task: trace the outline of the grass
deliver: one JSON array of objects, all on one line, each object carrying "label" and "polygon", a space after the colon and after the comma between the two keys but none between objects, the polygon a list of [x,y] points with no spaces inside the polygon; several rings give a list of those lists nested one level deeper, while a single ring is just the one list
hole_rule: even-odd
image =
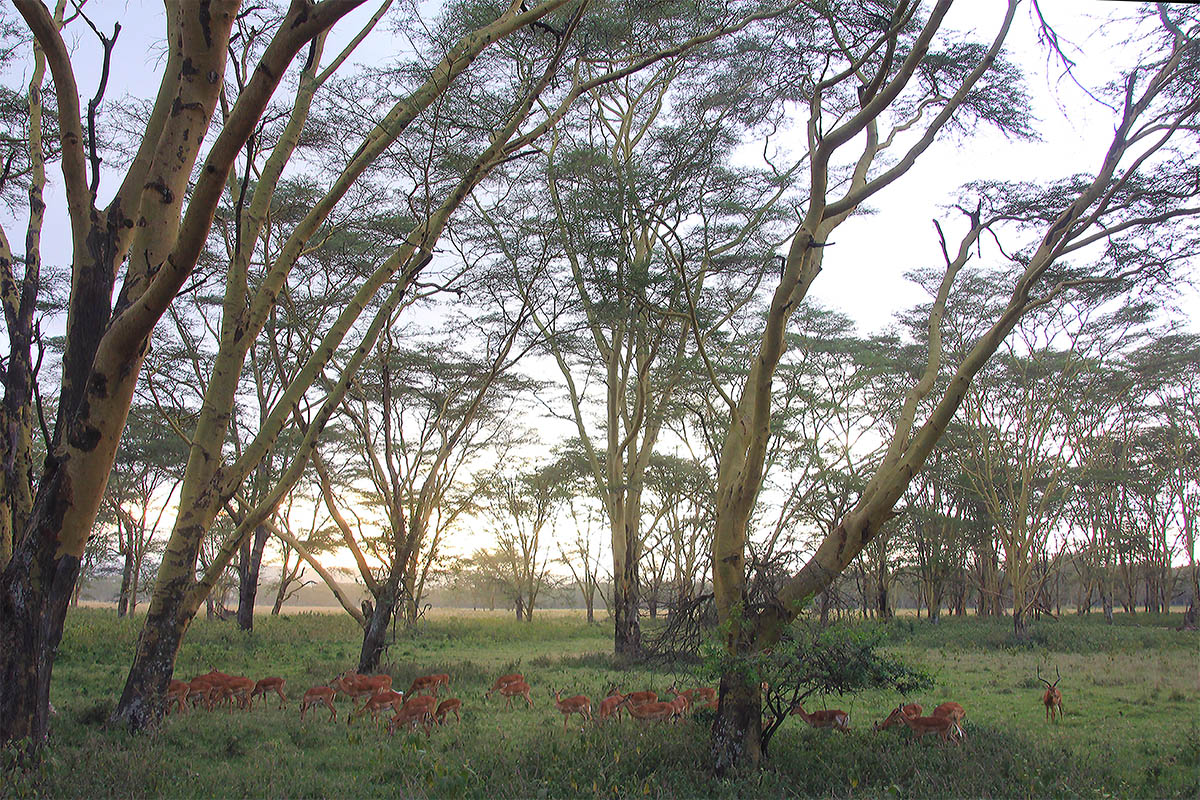
[{"label": "grass", "polygon": [[[463,723],[436,730],[430,739],[418,734],[389,737],[367,718],[345,725],[349,704],[339,703],[339,723],[329,723],[319,709],[301,725],[296,708],[300,692],[353,665],[360,643],[358,629],[346,616],[312,615],[259,619],[251,635],[224,623],[197,622],[189,632],[178,661],[178,673],[187,678],[212,668],[253,676],[284,675],[291,703],[285,711],[268,704],[249,713],[199,712],[170,718],[154,735],[135,735],[103,725],[124,679],[141,620],[117,620],[110,610],[82,609],[71,612],[55,669],[52,699],[58,711],[46,760],[36,771],[6,772],[0,796],[99,797],[327,797],[395,795],[419,797],[1059,797],[1194,797],[1200,794],[1198,635],[1165,629],[1166,621],[1140,616],[1133,623],[1108,626],[1093,618],[1038,624],[1032,646],[1011,641],[1004,621],[944,619],[937,627],[906,619],[888,625],[889,647],[934,671],[938,686],[915,700],[929,707],[951,698],[967,707],[969,740],[960,748],[911,739],[907,730],[872,733],[869,726],[900,699],[880,692],[816,700],[851,712],[854,729],[845,736],[809,729],[790,719],[772,741],[768,767],[752,774],[716,781],[705,769],[709,717],[701,713],[681,725],[649,727],[631,724],[563,728],[562,716],[550,702],[551,687],[601,697],[609,684],[664,691],[673,681],[695,686],[701,677],[680,669],[623,668],[611,658],[611,629],[560,615],[526,624],[498,618],[444,617],[397,636],[388,651],[386,668],[400,689],[421,673],[449,672],[452,693],[464,700]],[[521,670],[534,688],[534,709],[505,710],[499,698],[484,703],[483,694],[496,674]],[[1040,664],[1044,675],[1059,667],[1067,715],[1060,724],[1046,723],[1035,672]]]}]

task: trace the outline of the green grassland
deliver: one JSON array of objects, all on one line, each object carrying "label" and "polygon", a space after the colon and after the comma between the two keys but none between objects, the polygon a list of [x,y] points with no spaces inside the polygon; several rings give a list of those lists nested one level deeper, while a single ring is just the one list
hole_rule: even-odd
[{"label": "green grassland", "polygon": [[[6,753],[0,795],[66,797],[293,797],[398,796],[411,797],[1022,797],[1200,797],[1200,637],[1170,629],[1171,619],[1141,615],[1110,627],[1095,618],[1040,622],[1029,645],[1013,643],[1006,620],[946,619],[938,626],[903,619],[888,625],[888,647],[935,674],[936,689],[912,699],[929,707],[951,698],[966,706],[968,742],[955,748],[929,738],[914,742],[906,729],[873,733],[870,726],[900,699],[883,692],[813,700],[851,712],[853,730],[847,735],[809,728],[790,718],[773,740],[765,770],[717,781],[704,768],[711,716],[705,711],[678,725],[611,724],[563,727],[563,719],[550,700],[551,687],[599,698],[613,681],[627,691],[702,682],[698,665],[622,668],[610,658],[611,628],[568,617],[545,618],[529,623],[470,616],[440,618],[397,636],[387,655],[386,669],[402,689],[418,674],[449,672],[452,693],[464,700],[463,722],[424,734],[388,735],[367,717],[345,725],[349,704],[342,700],[336,725],[320,710],[300,723],[297,700],[303,691],[354,665],[361,639],[353,622],[344,616],[310,614],[260,619],[251,635],[225,623],[196,622],[179,657],[178,674],[187,678],[214,668],[251,677],[284,676],[291,701],[285,711],[268,702],[248,713],[198,712],[169,718],[157,733],[136,735],[103,725],[124,679],[141,620],[117,620],[111,610],[72,610],[55,667],[52,700],[57,709],[48,755],[37,769],[15,772]],[[533,688],[534,708],[504,709],[502,700],[482,698],[496,674],[523,671]],[[1059,725],[1045,722],[1036,667],[1061,671],[1066,718]]]}]

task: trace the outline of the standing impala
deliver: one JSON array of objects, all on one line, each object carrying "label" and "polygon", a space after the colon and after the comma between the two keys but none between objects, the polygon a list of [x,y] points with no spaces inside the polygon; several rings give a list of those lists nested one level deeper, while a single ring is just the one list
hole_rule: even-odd
[{"label": "standing impala", "polygon": [[525,680],[506,684],[499,689],[500,694],[506,698],[506,708],[512,708],[513,697],[524,697],[530,709],[534,706],[530,697],[531,688]]},{"label": "standing impala", "polygon": [[617,687],[613,686],[610,690],[609,695],[600,702],[595,718],[596,723],[601,723],[607,720],[611,716],[615,716],[619,720],[621,716],[621,706],[625,699]]},{"label": "standing impala", "polygon": [[592,717],[590,699],[584,695],[578,695],[569,697],[564,700],[560,698],[561,690],[552,690],[554,697],[555,706],[564,714],[564,731],[567,731],[568,721],[571,714],[577,713],[586,721],[590,721]]},{"label": "standing impala", "polygon": [[910,717],[900,714],[900,721],[914,731],[914,738],[919,738],[930,733],[937,733],[943,741],[949,741],[952,735],[961,741],[965,737],[965,733],[958,723],[948,717],[927,716]]},{"label": "standing impala", "polygon": [[1057,709],[1059,721],[1063,715],[1062,698],[1061,692],[1057,687],[1061,677],[1056,665],[1056,679],[1053,684],[1040,677],[1040,667],[1039,665],[1037,675],[1038,680],[1045,684],[1046,689],[1043,695],[1042,701],[1046,709],[1046,716],[1049,721],[1055,721],[1054,711]]},{"label": "standing impala", "polygon": [[318,686],[305,691],[300,704],[300,718],[303,723],[306,709],[317,704],[323,704],[330,709],[330,721],[336,721],[337,711],[333,701],[336,692],[331,686]]},{"label": "standing impala", "polygon": [[805,712],[801,702],[797,702],[789,712],[793,715],[799,715],[806,723],[815,728],[832,728],[845,733],[849,731],[850,719],[848,714],[840,709],[818,710],[811,713]]}]

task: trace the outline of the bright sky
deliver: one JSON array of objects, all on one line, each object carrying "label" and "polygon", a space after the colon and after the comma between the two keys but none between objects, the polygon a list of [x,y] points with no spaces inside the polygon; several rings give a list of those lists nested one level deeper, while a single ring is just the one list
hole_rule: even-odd
[{"label": "bright sky", "polygon": [[[935,145],[909,174],[870,202],[877,213],[850,219],[834,234],[835,245],[826,254],[825,269],[811,293],[818,301],[855,318],[864,333],[887,327],[895,313],[924,298],[901,277],[909,268],[942,262],[931,220],[936,217],[957,226],[958,220],[938,207],[952,200],[958,185],[976,178],[1037,179],[1096,170],[1113,130],[1112,112],[1087,98],[1036,43],[1030,3],[1024,3],[1008,42],[1008,50],[1025,69],[1044,141],[1020,144],[989,133],[971,140],[967,146]],[[106,1],[85,6],[98,28],[109,34],[116,20],[122,25],[107,96],[153,97],[161,64],[162,5],[148,0]],[[1088,0],[1057,0],[1043,3],[1043,10],[1078,64],[1076,75],[1087,86],[1099,85],[1110,77],[1114,53],[1101,38],[1090,35],[1099,16],[1129,10],[1126,4],[1103,4]],[[67,223],[56,164],[51,173],[43,254],[49,264],[69,261]],[[962,31],[978,30],[980,39],[989,40],[1003,14],[1003,0],[965,0],[955,5],[947,26]],[[99,44],[85,25],[74,24],[70,32],[84,102],[92,94],[99,71]],[[340,24],[326,49],[327,60],[361,25],[378,4],[370,1]],[[357,57],[374,62],[383,60],[398,43],[385,28],[376,31]],[[1189,320],[1196,318],[1197,298],[1190,294],[1181,303]],[[111,176],[101,185],[101,206],[118,183]],[[477,540],[457,540],[462,550],[478,546]],[[10,231],[24,221],[3,220]],[[353,564],[349,557],[333,561]],[[557,371],[545,375],[557,380]]]}]

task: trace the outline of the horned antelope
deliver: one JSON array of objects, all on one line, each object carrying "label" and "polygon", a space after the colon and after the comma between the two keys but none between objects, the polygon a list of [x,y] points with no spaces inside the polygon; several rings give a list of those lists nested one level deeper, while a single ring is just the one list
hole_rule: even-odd
[{"label": "horned antelope", "polygon": [[1059,721],[1063,715],[1062,698],[1062,692],[1056,687],[1062,678],[1056,665],[1056,679],[1053,684],[1040,677],[1040,665],[1037,671],[1037,677],[1046,687],[1042,700],[1046,710],[1046,716],[1048,721],[1055,721],[1054,713],[1056,708]]}]

